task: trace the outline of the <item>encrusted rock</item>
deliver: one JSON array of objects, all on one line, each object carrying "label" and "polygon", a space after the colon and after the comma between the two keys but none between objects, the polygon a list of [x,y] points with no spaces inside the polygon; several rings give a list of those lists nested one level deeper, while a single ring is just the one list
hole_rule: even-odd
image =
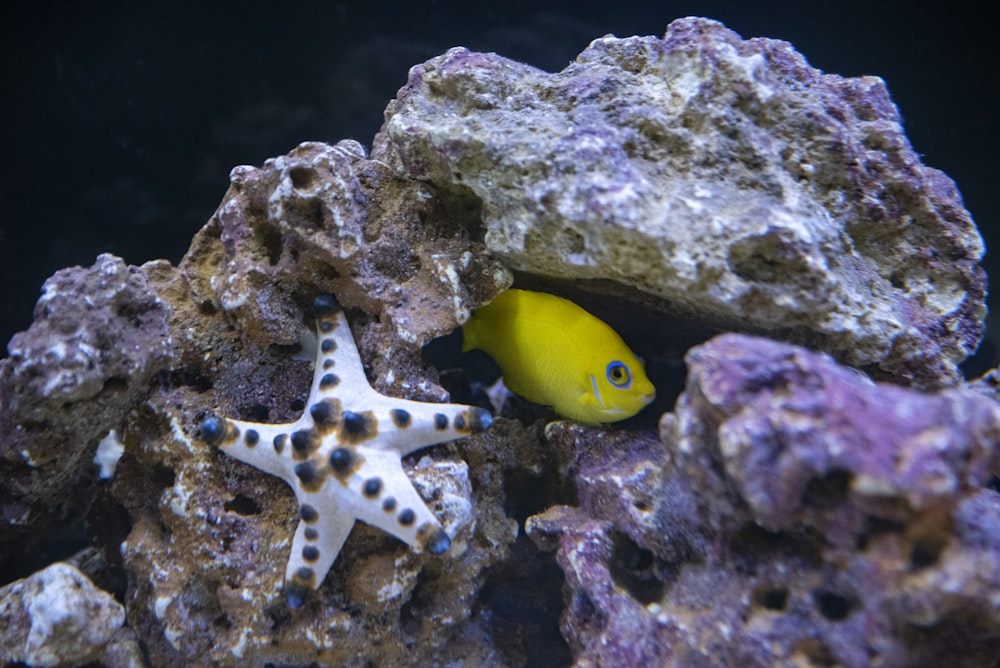
[{"label": "encrusted rock", "polygon": [[105,647],[122,626],[125,616],[122,606],[109,594],[97,588],[76,567],[63,563],[56,563],[25,579],[16,581],[0,589],[0,663],[18,662],[36,666],[82,665],[102,658]]},{"label": "encrusted rock", "polygon": [[[179,388],[151,400],[123,436],[127,447],[110,490],[132,520],[119,527],[124,565],[129,574],[128,618],[156,666],[247,665],[316,661],[340,666],[362,657],[383,666],[465,660],[478,665],[506,665],[488,632],[472,615],[478,591],[490,567],[505,557],[517,534],[515,523],[503,516],[502,479],[473,475],[452,446],[442,446],[436,457],[422,456],[407,468],[417,487],[453,539],[452,550],[441,556],[418,553],[385,533],[358,522],[324,582],[301,610],[288,610],[282,591],[285,567],[299,509],[286,483],[235,460],[188,435],[200,409],[196,392]],[[510,425],[494,437],[490,431],[462,443],[474,452],[505,451],[521,440]]]},{"label": "encrusted rock", "polygon": [[181,265],[199,302],[223,312],[244,339],[257,345],[297,344],[302,336],[293,297],[301,297],[306,285],[313,293],[332,292],[347,309],[359,309],[379,319],[377,329],[386,352],[401,347],[414,351],[434,337],[449,333],[465,322],[471,309],[489,300],[511,283],[510,273],[482,253],[482,244],[470,240],[432,190],[424,185],[395,175],[382,164],[366,159],[360,143],[344,140],[334,146],[308,141],[286,155],[266,161],[262,168],[239,166],[231,171],[231,188],[211,220],[195,237]]},{"label": "encrusted rock", "polygon": [[843,538],[848,544],[862,527],[846,527],[842,518],[827,527],[821,505],[826,499],[840,503],[847,494],[859,509],[858,521],[870,514],[905,521],[913,512],[940,506],[988,483],[997,459],[997,446],[1000,441],[1000,405],[968,390],[948,390],[929,396],[895,386],[875,384],[853,370],[838,366],[829,358],[779,343],[737,335],[724,335],[688,352],[689,386],[678,404],[677,413],[686,417],[676,434],[679,448],[717,447],[727,474],[759,524],[775,532],[802,523],[821,526],[829,539],[833,530],[847,533]]},{"label": "encrusted rock", "polygon": [[[0,553],[16,547],[28,548],[50,527],[78,515],[87,507],[87,490],[94,472],[91,466],[99,440],[120,423],[139,398],[154,373],[169,364],[170,350],[167,307],[155,294],[141,268],[126,265],[121,259],[104,253],[91,268],[64,268],[45,282],[30,329],[15,335],[8,345],[9,357],[0,361],[0,495]],[[30,527],[32,540],[21,539]]]},{"label": "encrusted rock", "polygon": [[819,354],[786,344],[738,335],[724,335],[688,353],[689,383],[674,412],[663,416],[660,441],[643,432],[614,433],[567,423],[550,424],[546,436],[577,479],[579,507],[556,506],[528,520],[527,532],[540,547],[554,551],[566,578],[562,629],[579,664],[610,666],[654,665],[931,665],[980,666],[994,660],[1000,648],[1000,544],[1000,406],[969,390],[949,390],[935,396],[875,383]]},{"label": "encrusted rock", "polygon": [[876,77],[846,78],[820,73],[787,43],[768,39],[744,40],[715,21],[689,18],[673,22],[664,37],[598,38],[563,71],[552,74],[498,56],[457,48],[411,69],[409,80],[389,106],[372,155],[402,174],[434,185],[455,209],[481,212],[486,248],[517,270],[564,279],[608,279],[666,301],[692,314],[746,330],[766,331],[829,351],[843,361],[900,382],[929,388],[957,382],[957,364],[973,352],[983,333],[985,276],[979,265],[983,243],[951,179],[922,164],[906,138],[883,81]]},{"label": "encrusted rock", "polygon": [[[691,352],[689,387],[659,432],[555,423],[545,428],[498,417],[489,432],[423,450],[403,463],[415,486],[453,539],[444,555],[417,553],[384,532],[357,523],[323,583],[299,609],[284,604],[283,577],[299,509],[287,484],[221,453],[196,436],[207,415],[271,423],[292,422],[306,409],[315,341],[308,306],[319,292],[333,292],[346,311],[369,381],[382,394],[439,402],[449,395],[420,347],[454,330],[513,280],[580,279],[571,289],[622,294],[623,319],[634,303],[673,312],[807,342],[867,371],[926,388],[948,384],[982,332],[984,278],[978,266],[982,244],[948,177],[919,164],[880,79],[822,75],[782,41],[743,40],[712,21],[687,19],[672,24],[665,38],[598,39],[565,71],[552,75],[494,56],[457,49],[413,69],[367,159],[358,142],[306,143],[258,168],[236,167],[224,200],[177,268],[162,260],[136,268],[102,255],[93,268],[61,271],[47,285],[31,329],[15,338],[0,369],[0,547],[38,517],[62,519],[97,495],[87,526],[106,557],[96,570],[126,596],[128,628],[113,604],[102,608],[106,635],[78,631],[79,658],[56,657],[54,642],[16,643],[7,660],[170,666],[283,665],[615,665],[928,664],[980,665],[1000,653],[1000,462],[1000,410],[987,395],[997,383],[931,396],[877,384],[819,354],[763,339],[727,335]],[[95,447],[114,428],[108,443],[124,452],[109,482],[96,482]],[[7,639],[28,628],[23,607],[0,616]],[[566,595],[560,639],[554,622],[562,586]]]},{"label": "encrusted rock", "polygon": [[301,609],[289,610],[281,589],[299,509],[286,483],[222,454],[197,437],[198,426],[209,413],[272,423],[289,422],[301,416],[313,372],[310,304],[317,293],[329,291],[344,305],[372,384],[387,394],[422,400],[444,400],[435,370],[422,361],[420,345],[461,325],[472,309],[509,285],[510,275],[457,225],[427,186],[398,177],[381,164],[366,160],[356,141],[334,146],[309,142],[259,168],[241,167],[232,170],[232,186],[213,218],[196,236],[178,271],[162,264],[148,266],[149,283],[170,307],[176,361],[118,433],[126,451],[91,517],[108,548],[119,545],[128,579],[128,620],[155,665],[252,665],[319,661],[332,666],[365,659],[381,665],[464,661],[476,665],[504,665],[503,651],[473,615],[476,594],[491,567],[506,556],[517,535],[515,523],[504,515],[503,477],[485,479],[458,456],[460,449],[505,451],[532,438],[478,435],[461,444],[424,450],[404,462],[416,486],[453,540],[446,555],[420,554],[385,533],[357,522],[328,576]]}]

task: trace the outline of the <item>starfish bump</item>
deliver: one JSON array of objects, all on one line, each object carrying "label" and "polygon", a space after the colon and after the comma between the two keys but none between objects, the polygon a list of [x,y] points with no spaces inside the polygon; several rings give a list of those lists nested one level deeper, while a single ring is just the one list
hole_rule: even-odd
[{"label": "starfish bump", "polygon": [[322,295],[315,300],[318,336],[317,363],[305,413],[297,421],[286,424],[266,424],[213,416],[201,422],[200,438],[231,456],[287,481],[298,499],[300,520],[294,536],[285,578],[285,598],[290,608],[301,607],[311,589],[317,589],[328,572],[357,519],[384,530],[412,546],[438,555],[448,550],[452,541],[416,491],[401,465],[402,456],[430,445],[452,440],[489,429],[493,420],[488,410],[459,404],[438,404],[406,400],[381,395],[370,386],[344,314],[333,295]]}]

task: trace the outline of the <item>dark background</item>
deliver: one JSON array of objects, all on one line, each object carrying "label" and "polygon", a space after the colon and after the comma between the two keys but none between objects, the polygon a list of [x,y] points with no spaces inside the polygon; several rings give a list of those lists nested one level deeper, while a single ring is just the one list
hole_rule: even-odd
[{"label": "dark background", "polygon": [[[866,0],[832,1],[544,2],[507,1],[487,10],[470,1],[358,2],[56,2],[15,0],[0,7],[0,343],[30,324],[32,308],[44,279],[63,266],[90,265],[100,252],[113,252],[135,265],[158,257],[178,262],[194,232],[209,218],[227,188],[229,168],[283,154],[302,141],[354,138],[368,146],[381,123],[383,109],[405,79],[408,68],[456,45],[496,53],[552,71],[561,69],[594,38],[607,34],[662,35],[669,20],[690,14],[717,18],[744,37],[763,36],[789,40],[816,68],[848,76],[871,74],[882,76],[903,116],[908,136],[926,164],[943,170],[957,182],[989,246],[994,246],[998,214],[995,171],[998,47],[989,2],[913,3]],[[998,347],[988,342],[965,369],[970,376],[997,364]],[[996,258],[986,257],[987,272],[995,273]]]}]

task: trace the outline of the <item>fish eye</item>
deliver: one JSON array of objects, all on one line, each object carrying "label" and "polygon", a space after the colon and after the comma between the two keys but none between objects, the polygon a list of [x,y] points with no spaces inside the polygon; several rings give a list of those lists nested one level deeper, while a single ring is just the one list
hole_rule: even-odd
[{"label": "fish eye", "polygon": [[606,374],[608,381],[617,388],[626,389],[631,385],[632,378],[628,367],[623,363],[619,361],[613,361],[607,365]]}]

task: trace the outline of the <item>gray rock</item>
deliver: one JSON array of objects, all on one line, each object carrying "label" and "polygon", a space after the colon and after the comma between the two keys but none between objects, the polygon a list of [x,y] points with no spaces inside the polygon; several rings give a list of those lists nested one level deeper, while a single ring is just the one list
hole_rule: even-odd
[{"label": "gray rock", "polygon": [[[427,401],[445,399],[445,383],[420,350],[509,286],[515,269],[526,281],[566,277],[580,294],[603,290],[622,295],[623,318],[638,300],[658,316],[678,308],[705,320],[803,341],[873,373],[920,387],[947,385],[982,334],[984,280],[979,237],[948,177],[919,164],[881,81],[822,75],[782,41],[741,39],[715,22],[687,18],[672,24],[665,38],[598,39],[565,71],[552,75],[494,56],[457,49],[413,69],[368,158],[357,142],[306,143],[258,168],[236,167],[222,203],[177,268],[162,260],[136,268],[104,255],[92,269],[65,269],[48,282],[31,329],[15,338],[0,370],[0,547],[30,528],[35,539],[96,496],[88,530],[121,564],[82,559],[87,568],[126,589],[127,628],[109,603],[107,633],[94,637],[84,658],[111,666],[156,665],[374,664],[523,665],[533,659],[601,665],[768,665],[778,656],[790,663],[917,665],[949,658],[952,665],[979,665],[1000,651],[997,461],[996,380],[934,396],[877,384],[821,355],[765,339],[727,335],[691,352],[689,389],[656,431],[601,428],[558,422],[545,429],[499,417],[490,432],[410,458],[404,463],[420,492],[454,535],[447,556],[419,555],[376,529],[356,525],[328,577],[303,609],[285,607],[280,584],[298,508],[286,484],[212,450],[195,436],[207,414],[286,423],[301,414],[311,375],[308,304],[318,292],[333,292],[344,305],[371,383],[385,394]],[[108,482],[96,483],[96,442],[114,427],[124,446],[120,464]],[[0,627],[24,660],[30,613],[7,598]],[[72,606],[74,591],[49,587],[50,611]],[[561,592],[558,566],[565,575],[562,646],[552,622]],[[528,516],[529,542],[518,536],[517,523]]]},{"label": "gray rock", "polygon": [[[389,395],[440,401],[448,394],[437,382],[437,371],[421,359],[421,344],[458,327],[469,312],[509,285],[510,275],[459,227],[428,186],[400,177],[381,164],[365,158],[359,143],[346,140],[335,145],[307,142],[257,168],[245,166],[232,169],[230,189],[177,268],[157,264],[144,267],[151,286],[170,309],[174,364],[118,431],[126,449],[93,512],[102,519],[104,547],[119,550],[128,580],[128,622],[154,666],[364,665],[434,664],[504,665],[503,652],[474,613],[477,596],[493,565],[505,559],[517,535],[516,523],[504,515],[503,476],[489,478],[463,463],[457,446],[440,446],[406,459],[407,473],[453,539],[448,555],[422,554],[383,532],[358,522],[322,584],[301,609],[289,610],[282,592],[289,547],[300,510],[290,487],[281,480],[227,456],[197,437],[199,425],[211,413],[278,424],[299,418],[313,374],[311,302],[318,292],[331,291],[344,306],[371,383]],[[515,426],[471,438],[461,448],[505,451],[530,438]],[[123,645],[115,660],[127,660],[129,645]]]},{"label": "gray rock", "polygon": [[168,365],[172,348],[168,331],[169,309],[152,290],[145,272],[111,255],[102,254],[91,268],[64,268],[46,281],[29,330],[14,335],[8,346],[9,357],[0,361],[0,481],[0,557],[17,548],[27,550],[53,524],[64,523],[86,509],[95,472],[92,464],[99,440],[121,422],[143,392],[153,374]]},{"label": "gray rock", "polygon": [[389,106],[372,154],[398,172],[436,186],[457,210],[481,211],[486,247],[515,269],[543,276],[568,279],[610,279],[695,314],[743,330],[765,331],[829,351],[843,361],[901,382],[929,388],[957,382],[957,364],[974,350],[983,333],[985,275],[978,265],[984,245],[951,179],[921,163],[902,130],[899,114],[878,77],[845,78],[816,71],[788,43],[767,39],[744,40],[715,21],[691,18],[673,21],[664,37],[599,38],[563,71],[552,74],[498,56],[457,48],[411,69],[409,80]]},{"label": "gray rock", "polygon": [[125,611],[110,594],[97,588],[77,568],[65,563],[56,563],[28,577],[0,588],[0,661],[25,663],[34,666],[79,665],[100,659],[108,643],[124,623]]},{"label": "gray rock", "polygon": [[285,155],[267,160],[261,168],[240,165],[230,172],[231,187],[210,222],[196,235],[181,265],[198,300],[225,313],[249,341],[288,344],[299,343],[299,327],[290,328],[289,292],[302,283],[335,294],[346,308],[359,308],[384,320],[385,335],[392,347],[416,349],[433,338],[454,330],[468,319],[470,311],[510,285],[510,275],[458,226],[431,188],[392,173],[383,164],[367,159],[360,143],[346,139],[334,145],[307,141]]}]

